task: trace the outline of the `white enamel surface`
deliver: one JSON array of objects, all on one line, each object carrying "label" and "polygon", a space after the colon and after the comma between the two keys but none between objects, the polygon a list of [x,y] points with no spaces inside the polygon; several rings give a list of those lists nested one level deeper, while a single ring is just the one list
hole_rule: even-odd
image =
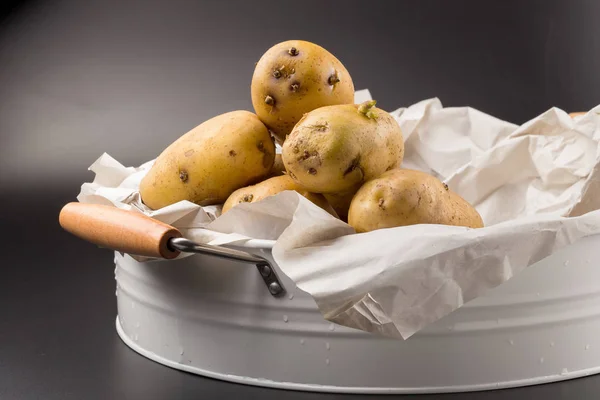
[{"label": "white enamel surface", "polygon": [[[288,293],[279,300],[270,296],[254,266],[200,255],[174,261],[139,263],[127,256],[115,255],[119,315],[117,329],[126,344],[147,357],[168,366],[211,377],[255,385],[304,390],[344,392],[394,392],[403,393],[465,391],[526,385],[561,380],[598,372],[600,365],[600,273],[596,260],[600,239],[593,236],[563,250],[533,266],[508,282],[423,330],[406,341],[385,339],[329,323],[322,318],[311,297],[297,289],[286,277],[282,277]],[[245,248],[272,260],[268,249]]]}]

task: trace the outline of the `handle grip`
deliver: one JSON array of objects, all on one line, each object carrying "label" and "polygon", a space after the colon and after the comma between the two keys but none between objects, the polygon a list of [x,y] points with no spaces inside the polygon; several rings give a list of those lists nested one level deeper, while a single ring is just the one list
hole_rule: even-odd
[{"label": "handle grip", "polygon": [[59,216],[59,222],[63,229],[78,237],[101,247],[136,255],[169,259],[175,258],[181,253],[177,250],[171,249],[168,245],[169,239],[182,237],[181,233],[174,227],[141,214],[104,205],[72,202],[65,205],[62,209]]}]

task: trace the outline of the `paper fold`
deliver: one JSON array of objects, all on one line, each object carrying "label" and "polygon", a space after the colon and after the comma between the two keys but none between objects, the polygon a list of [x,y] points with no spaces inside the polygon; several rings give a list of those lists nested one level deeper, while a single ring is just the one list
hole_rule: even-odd
[{"label": "paper fold", "polygon": [[[562,110],[553,108],[519,127],[468,107],[443,107],[440,99],[434,98],[391,112],[402,128],[406,147],[403,168],[419,169],[437,176],[477,208],[486,224],[486,228],[474,230],[466,228],[436,225],[416,225],[356,234],[350,226],[336,219],[295,192],[284,192],[255,203],[238,205],[221,217],[220,206],[203,207],[183,201],[153,212],[144,205],[138,191],[139,183],[152,164],[152,160],[137,168],[125,167],[105,153],[90,168],[96,175],[94,181],[83,185],[77,200],[82,202],[107,204],[142,213],[175,226],[187,237],[198,242],[219,245],[242,245],[256,239],[266,240],[265,245],[273,244],[273,255],[281,270],[293,280],[299,288],[312,296],[324,318],[339,324],[390,337],[405,339],[558,250],[585,237],[600,233],[600,160],[600,106],[573,120]],[[369,91],[358,91],[355,97],[359,102],[370,98]]]}]

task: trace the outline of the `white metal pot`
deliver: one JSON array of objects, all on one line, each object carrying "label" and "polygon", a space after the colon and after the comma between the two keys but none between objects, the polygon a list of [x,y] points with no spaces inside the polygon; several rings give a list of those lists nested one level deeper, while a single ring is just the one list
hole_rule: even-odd
[{"label": "white metal pot", "polygon": [[271,262],[287,291],[284,296],[275,297],[270,294],[261,275],[253,265],[200,254],[177,260],[141,262],[115,252],[118,305],[117,332],[127,345],[144,356],[167,366],[218,379],[253,385],[311,391],[359,393],[405,393],[469,391],[529,385],[568,379],[600,372],[600,271],[595,261],[600,237],[590,237],[560,251],[532,266],[506,283],[473,301],[405,341],[388,339],[332,324],[323,319],[311,297],[295,287],[274,262],[268,244],[259,242],[250,242],[240,249],[262,256]]}]

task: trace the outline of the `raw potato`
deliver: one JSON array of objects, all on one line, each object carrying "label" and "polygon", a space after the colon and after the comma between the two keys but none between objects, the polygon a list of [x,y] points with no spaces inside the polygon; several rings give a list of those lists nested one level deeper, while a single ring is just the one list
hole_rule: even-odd
[{"label": "raw potato", "polygon": [[231,193],[239,188],[254,183],[267,176],[274,164],[275,145],[267,129],[255,114],[241,110],[222,114],[204,122],[179,138],[161,153],[148,173],[140,183],[140,192],[143,202],[152,209],[158,209],[183,200],[187,200],[201,205],[222,204]]},{"label": "raw potato", "polygon": [[468,202],[452,191],[443,183],[435,177],[420,171],[401,169],[396,169],[387,172],[363,185],[357,192],[352,200],[349,211],[348,223],[358,232],[366,232],[378,229],[418,224],[436,224],[462,226],[473,228],[483,227],[483,222],[481,217],[478,213]]},{"label": "raw potato", "polygon": [[274,161],[273,166],[271,169],[269,176],[278,176],[282,175],[286,173],[285,167],[283,163],[282,156],[281,154],[275,154],[275,158]]},{"label": "raw potato", "polygon": [[360,188],[361,184],[356,186],[345,192],[328,194],[324,194],[324,196],[336,212],[341,220],[347,223],[348,217],[348,213],[351,201],[356,192]]},{"label": "raw potato", "polygon": [[354,86],[350,75],[342,63],[333,55],[323,48],[313,43],[299,40],[291,40],[274,45],[264,54],[256,65],[251,84],[251,96],[255,112],[273,133],[277,141],[281,144],[304,114],[320,107],[339,104],[352,104],[354,100]]},{"label": "raw potato", "polygon": [[368,101],[359,105],[338,105],[319,108],[305,115],[295,127],[282,147],[282,154],[285,167],[291,177],[312,192],[319,193],[345,193],[359,187],[364,182],[379,176],[386,171],[400,166],[404,156],[404,143],[402,133],[398,124],[392,116],[383,110],[375,107],[375,101]]},{"label": "raw potato", "polygon": [[287,190],[294,190],[315,204],[336,217],[338,216],[324,197],[320,194],[311,193],[296,183],[288,175],[283,175],[270,178],[257,184],[236,190],[227,200],[223,206],[222,211],[222,215],[240,203],[248,202],[252,203],[261,200],[265,198]]}]

